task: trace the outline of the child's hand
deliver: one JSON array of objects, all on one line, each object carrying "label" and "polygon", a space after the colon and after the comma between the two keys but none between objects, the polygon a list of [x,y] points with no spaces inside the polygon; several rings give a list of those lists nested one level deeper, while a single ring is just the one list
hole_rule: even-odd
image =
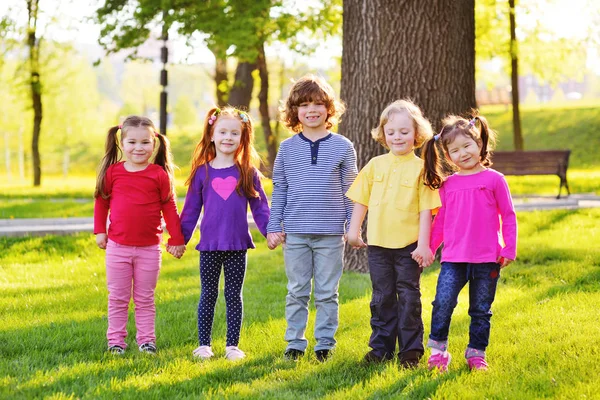
[{"label": "child's hand", "polygon": [[418,263],[421,268],[425,268],[430,266],[434,260],[434,256],[429,247],[425,246],[418,246],[411,254],[412,258]]},{"label": "child's hand", "polygon": [[281,244],[285,243],[285,234],[282,232],[273,232],[267,234],[267,243],[268,247],[270,250],[274,250],[279,244]]},{"label": "child's hand", "polygon": [[97,234],[96,235],[96,242],[97,244],[100,249],[106,249],[107,241],[107,234],[103,233],[99,233]]},{"label": "child's hand", "polygon": [[352,246],[353,249],[359,249],[367,247],[367,245],[362,239],[360,233],[356,234],[357,233],[348,233],[347,236],[347,240],[348,244]]},{"label": "child's hand", "polygon": [[497,261],[497,262],[500,266],[501,269],[506,267],[515,260],[510,259],[500,256]]},{"label": "child's hand", "polygon": [[167,252],[168,252],[176,258],[178,259],[182,257],[185,252],[186,248],[186,246],[185,245],[181,245],[175,246],[168,245],[166,246]]}]

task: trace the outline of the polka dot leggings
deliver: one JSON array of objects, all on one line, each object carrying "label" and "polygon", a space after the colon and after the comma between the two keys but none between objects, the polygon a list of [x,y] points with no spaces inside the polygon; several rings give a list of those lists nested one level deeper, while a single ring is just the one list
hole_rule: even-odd
[{"label": "polka dot leggings", "polygon": [[198,329],[199,345],[204,346],[210,346],[215,307],[218,296],[218,287],[222,265],[224,270],[225,286],[224,292],[226,305],[227,333],[226,346],[238,346],[243,313],[242,289],[246,268],[246,250],[238,251],[200,251],[200,258],[201,297],[198,307]]}]

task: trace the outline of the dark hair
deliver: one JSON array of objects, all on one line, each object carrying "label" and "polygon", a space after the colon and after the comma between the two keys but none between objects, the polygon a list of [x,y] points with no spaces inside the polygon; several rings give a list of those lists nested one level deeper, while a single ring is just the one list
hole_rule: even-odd
[{"label": "dark hair", "polygon": [[241,142],[234,156],[235,163],[240,173],[240,179],[236,187],[236,192],[249,198],[255,198],[260,196],[254,187],[254,178],[255,170],[261,178],[262,176],[257,168],[260,162],[260,157],[254,147],[254,134],[252,122],[249,114],[230,106],[221,109],[216,107],[209,110],[205,118],[204,125],[204,132],[202,137],[196,146],[192,156],[192,164],[189,176],[186,181],[186,185],[190,185],[198,169],[202,165],[207,164],[216,157],[216,151],[214,143],[212,139],[214,128],[221,117],[225,116],[238,119],[241,124]]},{"label": "dark hair", "polygon": [[294,83],[289,92],[287,100],[284,106],[280,108],[281,116],[281,120],[288,128],[297,133],[302,130],[302,125],[298,118],[298,106],[303,103],[308,102],[322,102],[327,108],[327,116],[325,126],[327,130],[339,123],[341,115],[345,112],[345,106],[342,101],[337,100],[333,89],[323,78],[310,74],[304,76]]},{"label": "dark hair", "polygon": [[[449,163],[448,150],[448,145],[452,143],[458,135],[462,135],[472,139],[481,146],[480,157],[480,161],[483,166],[488,167],[492,165],[490,157],[496,141],[496,133],[490,129],[486,118],[475,113],[472,119],[468,120],[462,117],[454,115],[450,115],[443,120],[443,127],[440,132],[428,141],[424,145],[422,156],[425,162],[423,173],[424,183],[432,189],[440,188],[446,175],[443,170],[442,161],[439,154],[441,152],[443,158]],[[476,126],[479,121],[479,127]]]},{"label": "dark hair", "polygon": [[[145,127],[151,130],[158,141],[159,145],[154,158],[153,163],[162,167],[168,175],[170,183],[171,189],[169,196],[162,201],[168,201],[174,192],[173,175],[174,167],[170,148],[170,144],[166,136],[158,133],[152,121],[148,117],[134,116],[128,116],[121,125],[113,126],[108,130],[105,148],[105,153],[100,165],[97,176],[94,197],[100,196],[105,199],[111,197],[105,190],[104,186],[106,173],[109,167],[114,164],[121,161],[122,157],[122,150],[119,144],[125,139],[129,128]],[[119,130],[121,131],[120,141],[116,138]]]}]

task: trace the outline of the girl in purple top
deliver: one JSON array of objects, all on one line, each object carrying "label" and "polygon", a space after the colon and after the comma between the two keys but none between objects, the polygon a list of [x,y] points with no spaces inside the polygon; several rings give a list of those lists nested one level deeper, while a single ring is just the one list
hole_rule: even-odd
[{"label": "girl in purple top", "polygon": [[[428,361],[429,368],[446,371],[451,358],[447,350],[450,321],[461,289],[469,282],[469,314],[471,318],[469,343],[465,355],[469,369],[486,370],[488,366],[484,355],[489,342],[491,310],[501,269],[509,265],[516,257],[517,223],[509,188],[502,174],[491,169],[490,152],[495,141],[495,132],[489,129],[487,121],[482,115],[469,120],[456,116],[450,116],[444,120],[444,126],[439,134],[433,137],[425,146],[423,156],[425,162],[424,183],[432,188],[439,188],[442,205],[433,223],[430,243],[431,249],[434,253],[443,241],[442,263],[433,304],[431,328],[428,345],[431,349],[431,355]],[[444,179],[437,151],[458,171]]]},{"label": "girl in purple top", "polygon": [[186,182],[189,186],[181,216],[181,224],[185,242],[189,241],[195,229],[203,206],[204,211],[200,226],[200,241],[196,248],[200,253],[201,296],[198,307],[198,327],[199,347],[194,350],[193,355],[201,359],[209,359],[214,355],[211,348],[211,334],[221,268],[224,268],[227,329],[225,357],[233,362],[246,356],[238,347],[243,311],[242,288],[245,275],[247,249],[255,247],[248,229],[247,212],[249,204],[255,222],[261,233],[266,236],[266,229],[269,218],[268,201],[261,184],[261,174],[255,167],[259,158],[253,146],[253,129],[250,116],[246,113],[231,107],[222,109],[214,108],[208,112],[204,125],[204,135],[194,151],[190,176]]}]

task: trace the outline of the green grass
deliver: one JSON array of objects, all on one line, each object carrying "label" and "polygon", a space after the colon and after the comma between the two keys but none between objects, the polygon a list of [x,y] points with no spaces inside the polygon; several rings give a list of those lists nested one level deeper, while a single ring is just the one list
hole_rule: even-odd
[{"label": "green grass", "polygon": [[[225,312],[221,293],[217,307],[213,336],[216,359],[208,362],[195,361],[190,354],[196,346],[196,308],[199,295],[198,258],[191,241],[184,259],[176,260],[165,254],[156,296],[159,355],[155,357],[143,356],[134,348],[135,326],[128,324],[130,348],[122,358],[105,354],[106,304],[104,253],[96,247],[92,235],[34,238],[0,238],[0,398],[258,398],[288,399],[421,398],[447,399],[514,398],[596,398],[600,351],[593,341],[600,333],[597,310],[600,299],[600,209],[519,213],[519,260],[503,271],[496,298],[488,358],[491,368],[487,373],[470,373],[461,357],[468,340],[467,292],[461,293],[450,331],[450,349],[454,357],[448,373],[441,375],[427,371],[424,362],[418,370],[401,370],[396,362],[366,367],[359,360],[368,351],[370,282],[367,275],[344,273],[340,289],[340,325],[337,351],[329,363],[319,364],[310,351],[298,364],[282,360],[286,285],[281,251],[268,252],[264,240],[257,238],[257,249],[249,251],[248,272],[244,288],[245,316],[240,346],[249,356],[235,365],[224,360]],[[429,332],[431,308],[439,266],[425,270],[422,281],[425,334]],[[311,309],[308,337],[312,346],[314,313]]]},{"label": "green grass", "polygon": [[[570,164],[570,168],[581,169],[597,169],[600,165],[600,159],[596,151],[600,148],[600,108],[597,104],[593,106],[573,108],[569,107],[553,108],[524,108],[521,113],[525,150],[571,149]],[[487,108],[483,107],[482,114],[488,118],[491,128],[498,132],[499,138],[497,149],[509,151],[514,149],[513,142],[512,111],[506,108],[491,107]]]}]

